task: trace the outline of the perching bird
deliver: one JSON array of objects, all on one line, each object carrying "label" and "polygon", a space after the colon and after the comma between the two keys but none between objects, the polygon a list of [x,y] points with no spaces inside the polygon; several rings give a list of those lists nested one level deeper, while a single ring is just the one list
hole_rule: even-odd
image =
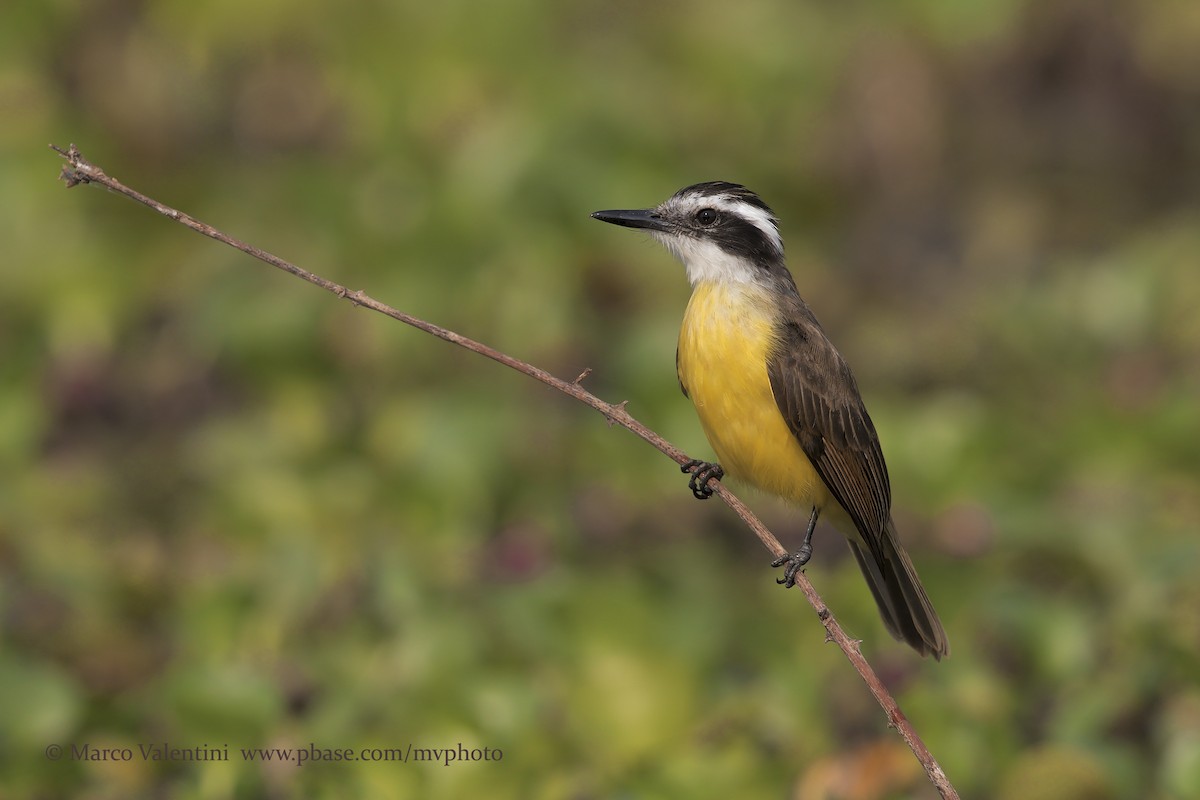
[{"label": "perching bird", "polygon": [[678,378],[684,394],[690,398],[720,463],[694,461],[684,466],[693,494],[702,499],[712,494],[707,482],[730,475],[811,510],[803,544],[796,553],[772,564],[785,567],[782,583],[789,587],[812,553],[811,539],[819,515],[824,514],[845,534],[891,635],[936,660],[950,653],[945,631],[896,532],[891,515],[890,483],[879,440],[851,371],[799,294],[784,259],[784,248],[774,213],[755,193],[736,183],[708,182],[686,187],[653,209],[596,211],[594,219],[650,232],[682,262],[693,291],[684,316],[676,356]]}]

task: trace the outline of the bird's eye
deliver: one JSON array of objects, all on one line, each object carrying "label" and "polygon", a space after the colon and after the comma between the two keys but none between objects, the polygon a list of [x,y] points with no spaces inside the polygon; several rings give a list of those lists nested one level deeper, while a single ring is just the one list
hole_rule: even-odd
[{"label": "bird's eye", "polygon": [[718,220],[718,215],[716,211],[710,208],[704,208],[695,213],[695,220],[702,226],[707,227],[713,225]]}]

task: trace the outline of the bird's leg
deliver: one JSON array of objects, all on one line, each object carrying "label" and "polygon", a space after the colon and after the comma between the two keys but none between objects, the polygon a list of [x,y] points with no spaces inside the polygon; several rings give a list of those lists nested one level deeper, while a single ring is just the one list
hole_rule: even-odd
[{"label": "bird's leg", "polygon": [[772,562],[772,567],[784,566],[784,574],[782,578],[777,578],[777,583],[789,588],[795,585],[795,576],[810,559],[813,551],[812,540],[819,514],[819,510],[815,505],[812,510],[804,538],[800,547],[795,553],[779,558]]},{"label": "bird's leg", "polygon": [[693,459],[680,466],[683,473],[692,473],[687,485],[696,498],[701,500],[708,499],[715,491],[707,485],[710,480],[721,480],[725,474],[724,469],[718,464],[714,462],[708,462],[698,459]]}]

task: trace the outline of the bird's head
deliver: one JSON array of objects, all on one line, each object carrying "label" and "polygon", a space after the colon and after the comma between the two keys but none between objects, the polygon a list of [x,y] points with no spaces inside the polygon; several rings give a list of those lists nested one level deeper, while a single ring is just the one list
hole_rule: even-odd
[{"label": "bird's head", "polygon": [[704,282],[755,282],[772,273],[785,272],[783,246],[774,213],[755,193],[741,185],[722,181],[713,181],[685,187],[654,208],[635,210],[610,210],[593,212],[592,217],[609,223],[646,230],[662,243],[684,264],[689,281],[694,285]]}]

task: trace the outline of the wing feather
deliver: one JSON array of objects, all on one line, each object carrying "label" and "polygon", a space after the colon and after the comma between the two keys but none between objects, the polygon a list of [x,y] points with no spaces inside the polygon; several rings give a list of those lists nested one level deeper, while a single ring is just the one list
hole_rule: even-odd
[{"label": "wing feather", "polygon": [[689,397],[689,392],[683,380],[682,374],[679,368],[680,357],[679,356],[679,349],[677,345],[676,352],[676,372],[679,385],[682,392],[685,397]]},{"label": "wing feather", "polygon": [[890,483],[878,437],[848,365],[822,331],[815,318],[801,301],[782,327],[780,338],[768,361],[768,371],[774,397],[786,423],[831,493],[847,512],[875,558],[882,560],[891,502]]}]

